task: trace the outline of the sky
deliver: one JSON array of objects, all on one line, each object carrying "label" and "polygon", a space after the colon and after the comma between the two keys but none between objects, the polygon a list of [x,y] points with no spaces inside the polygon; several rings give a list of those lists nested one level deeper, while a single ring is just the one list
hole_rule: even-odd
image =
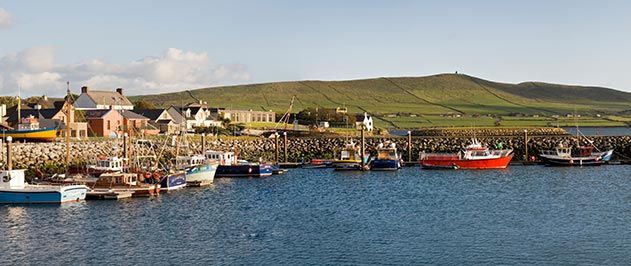
[{"label": "sky", "polygon": [[123,87],[127,94],[151,94],[212,86],[298,80],[341,80],[391,76],[423,76],[457,71],[489,80],[515,83],[531,81],[608,87],[626,91],[631,89],[631,18],[631,1],[429,1],[365,0],[328,1],[239,0],[217,1],[65,1],[0,1],[0,95],[18,95],[29,96],[44,95],[55,96],[64,95],[67,80],[76,93],[83,84],[102,91]]}]

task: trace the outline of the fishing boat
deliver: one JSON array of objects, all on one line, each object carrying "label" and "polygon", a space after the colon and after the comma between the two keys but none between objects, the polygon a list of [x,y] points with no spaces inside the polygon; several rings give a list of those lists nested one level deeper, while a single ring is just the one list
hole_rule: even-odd
[{"label": "fishing boat", "polygon": [[370,169],[374,171],[395,171],[401,169],[402,165],[402,159],[397,151],[396,144],[392,142],[387,141],[379,144],[376,149],[377,151],[377,157],[370,162]]},{"label": "fishing boat", "polygon": [[87,194],[87,199],[115,199],[122,198],[117,196],[115,197],[112,195],[128,195],[132,197],[144,197],[158,195],[160,190],[160,184],[151,184],[138,181],[138,174],[132,173],[105,173],[100,175],[98,179],[90,189]]},{"label": "fishing boat", "polygon": [[205,154],[207,159],[215,161],[219,163],[215,176],[218,177],[265,177],[273,175],[273,169],[272,165],[261,163],[254,163],[243,160],[238,160],[234,152],[208,151]]},{"label": "fishing boat", "polygon": [[339,157],[333,161],[332,165],[335,171],[353,171],[362,170],[362,160],[364,160],[364,165],[367,165],[368,161],[366,154],[362,158],[360,148],[356,146],[352,140],[345,145],[345,146],[341,151]]},{"label": "fishing boat", "polygon": [[[592,140],[589,139],[581,133],[577,123],[576,128],[576,139],[577,149],[573,152],[573,148],[560,142],[555,149],[549,150],[542,150],[540,154],[541,160],[548,166],[598,166],[609,161],[613,154],[613,150],[601,151],[594,145]],[[590,144],[587,146],[581,145],[581,139],[584,139],[584,143]]]},{"label": "fishing boat", "polygon": [[3,132],[4,137],[12,137],[15,141],[23,140],[21,141],[44,142],[50,142],[55,141],[57,134],[57,128],[40,128],[39,124],[38,119],[31,115],[30,116],[22,118],[21,119],[17,129],[11,130],[7,130]]},{"label": "fishing boat", "polygon": [[88,191],[88,187],[84,185],[31,185],[25,182],[24,177],[25,169],[19,169],[15,170],[4,170],[0,171],[0,203],[4,204],[9,203],[59,203],[74,202],[84,200]]},{"label": "fishing boat", "polygon": [[185,185],[195,187],[205,186],[209,185],[213,183],[217,168],[218,163],[207,159],[204,155],[192,155],[190,156],[178,156],[176,159],[176,169],[184,171],[185,177]]},{"label": "fishing boat", "polygon": [[471,144],[464,149],[457,153],[430,153],[420,152],[420,163],[423,168],[430,169],[502,169],[506,168],[514,155],[512,149],[492,150],[481,144],[478,140],[474,138]]},{"label": "fishing boat", "polygon": [[602,152],[598,151],[594,151],[595,147],[589,146],[583,146],[579,147],[576,153],[572,153],[572,148],[559,144],[554,150],[545,150],[541,151],[540,157],[545,164],[549,166],[597,166],[601,165],[609,160],[613,154],[613,150]]},{"label": "fishing boat", "polygon": [[25,180],[25,169],[12,169],[11,156],[11,145],[12,137],[7,137],[7,165],[8,169],[0,171],[0,203],[62,203],[75,201],[79,201],[85,199],[87,193],[88,187],[84,185],[34,185],[28,184]]}]

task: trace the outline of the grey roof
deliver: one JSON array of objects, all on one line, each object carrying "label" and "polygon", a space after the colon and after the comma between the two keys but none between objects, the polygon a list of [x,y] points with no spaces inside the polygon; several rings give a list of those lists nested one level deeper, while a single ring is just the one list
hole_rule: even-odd
[{"label": "grey roof", "polygon": [[143,116],[150,119],[151,120],[158,120],[162,114],[165,110],[163,109],[134,109],[133,112],[135,113]]},{"label": "grey roof", "polygon": [[111,109],[101,109],[99,110],[89,110],[85,111],[85,116],[87,119],[91,119],[100,118],[107,114],[107,113],[111,111]]},{"label": "grey roof", "polygon": [[115,91],[100,91],[89,90],[85,94],[89,97],[96,103],[100,105],[120,105],[133,106],[133,104],[124,96]]},{"label": "grey roof", "polygon": [[118,111],[124,118],[128,119],[137,120],[148,120],[150,119],[144,116],[129,110],[120,110]]},{"label": "grey roof", "polygon": [[[53,109],[28,109],[24,110],[20,110],[20,115],[22,118],[27,117],[31,115],[37,118],[51,119],[51,118],[57,114],[61,110]],[[18,114],[16,110],[15,110],[8,112],[7,122],[14,123],[18,122]]]}]

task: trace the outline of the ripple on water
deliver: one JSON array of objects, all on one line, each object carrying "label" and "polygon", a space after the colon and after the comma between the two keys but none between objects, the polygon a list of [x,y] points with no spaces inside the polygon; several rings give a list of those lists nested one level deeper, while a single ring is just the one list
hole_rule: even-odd
[{"label": "ripple on water", "polygon": [[334,264],[338,265],[373,264],[401,265],[418,264],[620,264],[630,261],[631,239],[628,225],[631,219],[631,166],[607,166],[591,168],[554,168],[517,166],[497,171],[425,171],[415,167],[392,173],[335,173],[327,169],[293,170],[285,175],[261,179],[217,179],[213,186],[173,192],[158,197],[112,201],[92,201],[53,206],[0,206],[0,242],[6,250],[0,254],[0,260],[8,264],[103,264],[212,264]]}]

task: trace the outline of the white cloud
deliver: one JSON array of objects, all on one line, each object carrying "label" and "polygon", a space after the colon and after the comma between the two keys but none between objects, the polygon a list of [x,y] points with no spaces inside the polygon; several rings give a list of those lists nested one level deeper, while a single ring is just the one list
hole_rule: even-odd
[{"label": "white cloud", "polygon": [[2,8],[0,8],[0,28],[10,28],[12,25],[12,17],[10,13],[4,9]]},{"label": "white cloud", "polygon": [[177,91],[187,89],[249,81],[251,76],[244,65],[231,65],[213,64],[206,53],[188,52],[173,48],[169,48],[162,54],[158,56],[148,56],[138,60],[120,64],[114,64],[93,59],[78,63],[66,65],[55,65],[54,60],[54,50],[50,47],[34,47],[15,53],[6,55],[0,59],[0,92],[5,95],[16,94],[17,86],[21,87],[24,95],[61,95],[65,90],[65,81],[70,81],[75,92],[81,86],[86,85],[97,89],[112,90],[117,87],[124,87],[127,94],[144,94]]}]

